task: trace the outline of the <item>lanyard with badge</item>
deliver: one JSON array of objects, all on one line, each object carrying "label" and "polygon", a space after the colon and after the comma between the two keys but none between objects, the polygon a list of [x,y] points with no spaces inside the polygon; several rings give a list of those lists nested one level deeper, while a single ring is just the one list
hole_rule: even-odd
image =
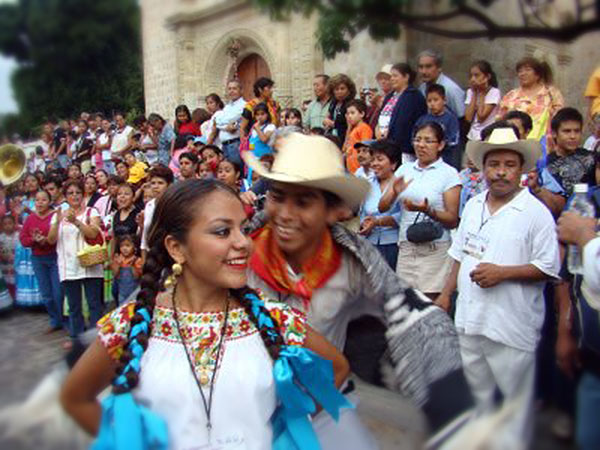
[{"label": "lanyard with badge", "polygon": [[467,232],[464,243],[463,252],[468,255],[481,261],[489,244],[489,238],[481,234],[481,231],[491,218],[493,216],[489,215],[484,221],[485,210],[486,206],[484,201],[482,205],[480,225],[477,233]]}]

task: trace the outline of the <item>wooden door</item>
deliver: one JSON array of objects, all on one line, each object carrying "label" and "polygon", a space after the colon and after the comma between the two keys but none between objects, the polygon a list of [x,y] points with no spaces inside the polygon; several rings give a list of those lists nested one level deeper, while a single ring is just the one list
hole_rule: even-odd
[{"label": "wooden door", "polygon": [[256,80],[261,77],[266,77],[270,78],[271,74],[268,66],[265,60],[259,55],[254,53],[245,57],[239,64],[237,70],[238,77],[241,83],[243,96],[247,101],[255,97],[253,91],[253,86]]}]

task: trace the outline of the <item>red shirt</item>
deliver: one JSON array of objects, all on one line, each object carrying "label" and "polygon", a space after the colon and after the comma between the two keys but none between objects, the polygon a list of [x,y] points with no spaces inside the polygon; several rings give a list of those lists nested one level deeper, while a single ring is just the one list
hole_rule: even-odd
[{"label": "red shirt", "polygon": [[45,256],[54,254],[56,250],[56,245],[50,245],[46,243],[40,244],[34,241],[34,230],[38,230],[43,236],[47,236],[49,232],[51,220],[54,213],[50,213],[44,218],[40,218],[36,213],[32,213],[26,219],[21,229],[19,236],[21,243],[24,247],[31,247],[33,255],[38,256]]},{"label": "red shirt", "polygon": [[188,135],[201,136],[201,131],[199,126],[196,122],[190,121],[180,125],[179,126],[177,133],[180,136],[184,135]]}]

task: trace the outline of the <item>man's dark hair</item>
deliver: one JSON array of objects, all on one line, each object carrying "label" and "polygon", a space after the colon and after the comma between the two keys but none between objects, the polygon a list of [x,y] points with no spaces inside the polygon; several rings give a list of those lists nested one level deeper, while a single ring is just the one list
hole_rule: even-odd
[{"label": "man's dark hair", "polygon": [[394,141],[386,139],[381,139],[373,143],[368,147],[370,154],[374,156],[374,155],[379,153],[385,155],[390,161],[393,165],[397,165],[399,161],[399,155],[397,145]]},{"label": "man's dark hair", "polygon": [[525,132],[525,136],[520,137],[525,139],[533,127],[533,123],[532,119],[530,115],[522,111],[513,110],[508,112],[505,116],[505,120],[519,120],[521,123]]},{"label": "man's dark hair", "polygon": [[564,107],[557,112],[552,119],[551,124],[551,128],[552,132],[557,133],[559,129],[561,124],[568,121],[573,121],[578,122],[583,128],[583,118],[581,114],[577,109],[570,107]]},{"label": "man's dark hair", "polygon": [[323,82],[326,86],[330,78],[328,75],[324,74],[318,74],[313,78],[320,78]]},{"label": "man's dark hair", "polygon": [[187,159],[194,164],[194,165],[198,163],[199,160],[197,155],[191,152],[183,152],[179,157],[179,159],[180,163],[183,158]]},{"label": "man's dark hair", "polygon": [[434,83],[429,85],[428,85],[426,89],[426,96],[427,96],[431,93],[436,93],[445,99],[446,97],[446,92],[445,87],[439,84]]},{"label": "man's dark hair", "polygon": [[256,97],[259,97],[262,90],[267,87],[271,87],[275,85],[274,81],[269,78],[265,77],[262,77],[257,80],[256,81],[253,86],[253,90]]}]

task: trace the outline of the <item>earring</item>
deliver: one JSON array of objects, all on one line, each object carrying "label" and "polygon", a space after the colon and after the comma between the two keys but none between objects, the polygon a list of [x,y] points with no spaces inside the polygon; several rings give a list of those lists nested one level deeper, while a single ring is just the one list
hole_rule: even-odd
[{"label": "earring", "polygon": [[169,288],[175,285],[177,281],[177,277],[178,277],[182,274],[183,270],[183,269],[182,265],[178,263],[174,263],[172,266],[172,273],[165,279],[164,284],[165,288]]}]

